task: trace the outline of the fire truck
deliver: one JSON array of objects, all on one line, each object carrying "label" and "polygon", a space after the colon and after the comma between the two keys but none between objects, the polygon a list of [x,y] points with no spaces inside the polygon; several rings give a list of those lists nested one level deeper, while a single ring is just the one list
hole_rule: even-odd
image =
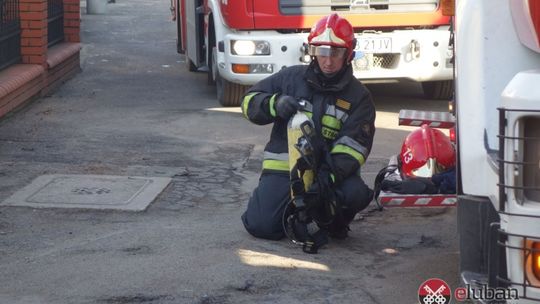
[{"label": "fire truck", "polygon": [[455,135],[457,160],[457,195],[397,195],[388,193],[381,196],[380,202],[388,207],[449,206],[457,201],[457,222],[460,252],[460,272],[462,283],[468,287],[455,294],[457,300],[479,300],[486,303],[528,303],[540,303],[540,1],[536,0],[455,0],[455,101],[450,113],[404,110],[400,112],[400,125],[428,125],[439,128],[444,127],[456,130],[449,135]]},{"label": "fire truck", "polygon": [[540,302],[540,35],[540,0],[513,0],[503,1],[481,0],[456,0],[456,108],[459,173],[458,204],[458,225],[460,240],[462,280],[467,283],[484,282],[487,286],[512,288],[519,292],[520,303]]},{"label": "fire truck", "polygon": [[452,67],[452,49],[449,45],[450,37],[450,18],[442,14],[448,0],[325,0],[310,1],[298,0],[269,0],[265,1],[243,0],[171,0],[171,10],[177,26],[177,52],[184,54],[189,71],[207,71],[208,83],[216,86],[217,98],[223,106],[238,106],[246,87],[288,66],[309,63],[311,59],[305,45],[310,28],[321,18],[332,13],[338,13],[349,20],[354,27],[358,41],[356,49],[358,55],[353,62],[355,77],[368,81],[393,81],[406,79],[421,82],[427,98],[446,99],[453,95]]}]

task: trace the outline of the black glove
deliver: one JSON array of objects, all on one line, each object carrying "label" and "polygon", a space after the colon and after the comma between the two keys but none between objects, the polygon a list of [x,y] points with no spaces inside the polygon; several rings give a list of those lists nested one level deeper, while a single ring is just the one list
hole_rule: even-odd
[{"label": "black glove", "polygon": [[287,120],[301,108],[300,104],[298,102],[294,97],[286,95],[281,95],[277,100],[275,107],[277,115],[281,118],[285,120]]},{"label": "black glove", "polygon": [[332,154],[332,162],[334,167],[335,183],[341,183],[345,179],[350,176],[356,173],[360,167],[360,165],[358,161],[349,155],[345,154]]}]

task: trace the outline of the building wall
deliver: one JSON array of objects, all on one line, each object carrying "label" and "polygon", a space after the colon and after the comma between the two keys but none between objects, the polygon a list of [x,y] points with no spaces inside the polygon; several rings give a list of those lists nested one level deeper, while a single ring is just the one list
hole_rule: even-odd
[{"label": "building wall", "polygon": [[0,71],[0,118],[11,112],[15,109],[32,100],[49,93],[75,74],[80,71],[80,0],[63,0],[64,16],[64,41],[51,47],[47,47],[48,41],[47,0],[19,0],[19,10],[21,33],[21,63],[12,65]]}]

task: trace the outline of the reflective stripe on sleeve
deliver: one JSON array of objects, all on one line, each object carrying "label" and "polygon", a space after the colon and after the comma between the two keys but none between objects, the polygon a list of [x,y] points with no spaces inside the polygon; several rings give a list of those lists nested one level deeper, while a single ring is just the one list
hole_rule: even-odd
[{"label": "reflective stripe on sleeve", "polygon": [[269,107],[270,113],[272,116],[272,117],[276,117],[277,113],[276,115],[275,103],[277,95],[278,94],[274,94],[270,99],[269,103]]},{"label": "reflective stripe on sleeve", "polygon": [[357,151],[365,156],[369,155],[369,150],[355,140],[348,136],[342,136],[344,137],[340,137],[337,141],[335,141],[333,145],[335,146],[340,144],[343,145],[348,146]]},{"label": "reflective stripe on sleeve", "polygon": [[277,160],[288,161],[288,153],[276,153],[265,151],[264,152],[263,158],[266,160],[267,159]]},{"label": "reflective stripe on sleeve", "polygon": [[362,166],[365,162],[365,158],[363,154],[348,146],[340,144],[338,144],[333,147],[330,153],[334,154],[337,153],[342,153],[347,154],[355,158]]},{"label": "reflective stripe on sleeve", "polygon": [[263,169],[275,170],[282,171],[289,171],[288,153],[276,153],[265,151],[264,154],[263,159],[264,157],[263,164]]},{"label": "reflective stripe on sleeve", "polygon": [[273,160],[269,159],[263,161],[263,169],[273,170],[284,171],[289,171],[289,166],[288,161],[277,160]]},{"label": "reflective stripe on sleeve", "polygon": [[256,91],[255,93],[251,93],[245,96],[242,103],[242,111],[244,115],[248,120],[249,118],[247,112],[249,104],[253,97],[258,94]]}]

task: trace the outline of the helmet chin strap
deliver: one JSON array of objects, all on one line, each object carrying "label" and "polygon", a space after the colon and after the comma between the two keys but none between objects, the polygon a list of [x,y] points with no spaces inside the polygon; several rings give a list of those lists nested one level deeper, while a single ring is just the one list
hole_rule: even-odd
[{"label": "helmet chin strap", "polygon": [[321,69],[317,60],[316,61],[316,57],[314,57],[314,59],[316,62],[317,68],[322,76],[327,80],[331,80],[332,79],[346,69],[349,64],[345,58],[345,62],[343,65],[341,69],[333,73],[326,73]]}]

